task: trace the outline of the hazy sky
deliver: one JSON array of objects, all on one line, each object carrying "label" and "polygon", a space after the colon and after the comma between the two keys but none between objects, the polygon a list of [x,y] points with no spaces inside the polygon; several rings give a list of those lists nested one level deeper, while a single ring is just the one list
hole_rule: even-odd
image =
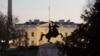
[{"label": "hazy sky", "polygon": [[[34,20],[35,19],[39,19],[43,21],[48,21],[49,19],[49,10],[48,9],[50,3],[51,11],[51,20],[58,21],[60,19],[64,19],[65,21],[69,19],[71,19],[71,21],[78,22],[79,23],[83,21],[80,19],[80,15],[82,12],[82,10],[86,3],[86,0],[13,0],[13,15],[17,16],[18,17],[20,21],[19,22],[23,23],[24,22],[30,20],[28,19]],[[1,11],[6,14],[7,12],[7,0],[0,0],[0,11]]]}]

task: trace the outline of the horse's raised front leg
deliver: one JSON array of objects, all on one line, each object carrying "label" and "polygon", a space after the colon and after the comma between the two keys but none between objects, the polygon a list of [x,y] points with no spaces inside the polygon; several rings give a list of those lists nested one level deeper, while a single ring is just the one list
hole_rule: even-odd
[{"label": "horse's raised front leg", "polygon": [[44,35],[45,37],[45,34],[41,34],[41,37],[39,41],[41,41],[43,37]]},{"label": "horse's raised front leg", "polygon": [[63,36],[60,32],[59,35],[61,35],[61,38],[63,38]]},{"label": "horse's raised front leg", "polygon": [[62,40],[65,41],[66,39],[60,32],[59,35],[61,35]]}]

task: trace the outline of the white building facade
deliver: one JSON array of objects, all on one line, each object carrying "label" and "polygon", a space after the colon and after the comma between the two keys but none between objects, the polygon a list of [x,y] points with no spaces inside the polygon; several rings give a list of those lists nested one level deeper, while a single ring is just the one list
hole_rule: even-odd
[{"label": "white building facade", "polygon": [[[46,34],[47,34],[49,29],[48,30],[49,23],[47,22],[48,23],[34,25],[30,24],[28,24],[16,25],[17,27],[17,29],[24,29],[27,34],[28,41],[26,42],[28,42],[28,46],[35,45],[36,46],[41,45],[47,43],[47,40],[45,36],[44,36],[42,40],[40,42],[39,40],[41,36],[41,33]],[[63,24],[58,24],[59,28],[57,28],[59,32],[60,33],[65,37],[71,34],[71,32],[73,32],[77,27],[77,25],[75,24],[70,24],[66,25],[68,24],[62,25]],[[59,36],[55,38],[51,37],[51,38],[50,42],[55,43],[57,41],[62,41],[61,36]]]}]

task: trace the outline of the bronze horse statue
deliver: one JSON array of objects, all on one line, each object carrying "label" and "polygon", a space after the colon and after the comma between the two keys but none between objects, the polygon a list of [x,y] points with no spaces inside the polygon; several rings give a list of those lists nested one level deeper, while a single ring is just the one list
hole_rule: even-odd
[{"label": "bronze horse statue", "polygon": [[39,41],[41,41],[44,35],[48,40],[48,43],[50,41],[51,37],[54,37],[55,38],[59,35],[61,35],[61,39],[63,36],[60,32],[59,34],[57,27],[58,28],[60,27],[56,24],[54,24],[51,20],[52,26],[51,25],[49,22],[49,30],[47,34],[43,34],[42,32],[41,37]]}]

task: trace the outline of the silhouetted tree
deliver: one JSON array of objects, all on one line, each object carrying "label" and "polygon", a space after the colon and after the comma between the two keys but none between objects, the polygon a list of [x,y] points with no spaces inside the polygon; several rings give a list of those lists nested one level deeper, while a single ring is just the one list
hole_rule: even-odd
[{"label": "silhouetted tree", "polygon": [[1,11],[0,14],[0,38],[1,48],[9,46],[7,45],[9,44],[5,43],[7,39],[8,41],[10,39],[8,27],[7,29],[7,19],[6,15],[4,15]]},{"label": "silhouetted tree", "polygon": [[[13,40],[19,38],[19,35],[23,36],[21,34],[23,33],[23,31],[16,30],[15,28],[13,30],[9,30],[9,28],[7,27],[8,26],[7,21],[8,19],[7,19],[7,16],[2,13],[2,12],[0,12],[0,47],[1,47],[1,49],[8,48],[9,47],[9,40]],[[12,19],[17,19],[13,21],[16,23],[16,22],[18,22],[18,18],[17,17]],[[18,35],[18,34],[20,34]]]},{"label": "silhouetted tree", "polygon": [[84,36],[88,39],[89,39],[88,49],[91,56],[96,56],[100,55],[99,52],[100,54],[99,49],[100,51],[100,0],[96,0],[93,2],[95,2],[91,8],[90,9],[86,9],[85,12],[86,13],[81,16],[82,18],[82,20],[83,18],[85,22],[86,20],[86,25],[85,23],[86,27],[83,28],[86,28],[87,32],[86,36]]},{"label": "silhouetted tree", "polygon": [[12,38],[13,42],[13,46],[17,47],[20,46],[26,46],[27,48],[28,44],[28,40],[27,33],[24,29],[18,29],[14,30],[14,31],[12,35],[14,37]]},{"label": "silhouetted tree", "polygon": [[64,48],[63,52],[64,50],[68,55],[69,56],[99,56],[100,54],[100,50],[99,52],[100,48],[100,0],[87,0],[89,1],[87,7],[84,11],[84,12],[81,16],[81,17],[84,21],[84,23],[82,24],[77,25],[80,27],[73,32],[72,33],[71,35],[67,37],[65,43],[66,41],[66,43],[63,48]]}]

